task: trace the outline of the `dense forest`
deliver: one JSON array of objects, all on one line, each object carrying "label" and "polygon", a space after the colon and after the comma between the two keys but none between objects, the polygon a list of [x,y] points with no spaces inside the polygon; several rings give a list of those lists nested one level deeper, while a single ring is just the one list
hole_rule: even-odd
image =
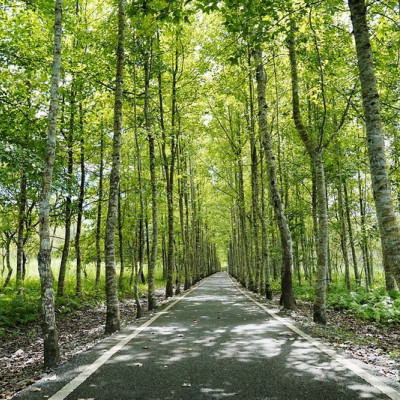
[{"label": "dense forest", "polygon": [[156,292],[162,289],[168,299],[205,277],[225,269],[249,290],[269,299],[277,295],[284,309],[297,309],[296,298],[312,301],[315,323],[326,324],[326,306],[347,309],[359,317],[387,324],[400,323],[400,167],[400,3],[394,0],[367,2],[363,0],[288,1],[228,0],[219,1],[127,0],[3,0],[0,6],[0,283],[0,340],[16,327],[42,319],[45,367],[59,363],[57,317],[60,310],[106,302],[105,332],[110,334],[120,329],[119,298],[135,298],[135,315],[156,308]]}]

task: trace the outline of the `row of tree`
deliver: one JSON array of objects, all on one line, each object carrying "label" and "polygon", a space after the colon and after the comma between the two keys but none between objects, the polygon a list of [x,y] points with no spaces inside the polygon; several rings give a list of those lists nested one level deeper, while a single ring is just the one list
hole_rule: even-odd
[{"label": "row of tree", "polygon": [[[347,127],[353,130],[364,123],[370,174],[381,243],[383,268],[385,273],[386,289],[390,292],[398,289],[400,267],[399,224],[390,186],[389,173],[385,152],[385,144],[373,56],[367,19],[367,9],[365,1],[348,1],[356,50],[352,52],[348,22],[344,19],[345,11],[335,1],[322,7],[313,4],[285,2],[278,5],[252,2],[232,11],[227,8],[223,11],[227,29],[243,37],[242,53],[247,53],[249,90],[239,101],[247,120],[247,126],[241,127],[242,119],[233,120],[228,108],[229,127],[224,129],[236,157],[235,178],[236,206],[232,214],[232,237],[228,257],[233,274],[252,290],[266,292],[270,298],[269,250],[265,224],[265,200],[257,187],[264,183],[263,162],[267,171],[270,195],[281,242],[281,302],[288,309],[296,308],[292,285],[293,261],[300,281],[300,263],[306,277],[310,275],[309,260],[315,258],[315,277],[314,322],[326,323],[326,287],[330,278],[332,263],[329,242],[328,203],[333,200],[336,208],[346,287],[351,288],[349,253],[347,235],[350,240],[354,276],[357,286],[361,282],[354,238],[347,181],[356,175],[346,165],[343,156],[349,156],[349,150],[343,142],[342,131]],[[278,76],[288,82],[291,91],[290,108],[295,130],[308,157],[311,186],[309,190],[311,239],[312,245],[307,245],[307,215],[293,215],[291,222],[288,217],[289,204],[287,190],[290,179],[281,170],[281,120],[282,109],[279,91],[282,81],[278,81]],[[365,222],[365,195],[362,191],[360,174],[365,174],[365,169],[358,166],[357,177],[359,187],[361,238],[361,248],[364,265],[365,285],[371,286],[373,272],[368,251]],[[242,129],[249,131],[251,174],[251,214],[247,226],[243,186]],[[274,101],[276,114],[272,116],[271,129],[268,122],[267,81],[262,49],[268,39],[274,40],[267,57],[272,57],[272,62],[275,91]],[[325,154],[330,151],[335,159],[335,178],[327,184],[325,169],[332,161],[332,155]],[[255,137],[254,105],[257,95],[259,144],[257,149]],[[387,5],[380,11],[385,18],[399,6],[393,4],[393,8]],[[276,131],[278,138],[278,157],[272,142],[272,128]],[[276,61],[282,48],[287,48],[287,62]],[[363,106],[362,114],[355,108],[360,94]],[[299,187],[297,183],[293,201],[299,202]],[[276,30],[276,20],[285,21],[286,25]],[[281,67],[286,65],[285,74],[277,72],[277,62]],[[329,192],[329,183],[333,183],[334,195]],[[352,67],[357,59],[358,73]],[[334,25],[334,37],[329,35]],[[296,235],[294,255],[293,235]],[[361,94],[357,90],[360,82]]]},{"label": "row of tree", "polygon": [[[24,279],[29,272],[29,261],[39,252],[46,367],[58,363],[58,341],[55,320],[55,297],[66,296],[69,267],[74,266],[74,293],[81,297],[93,271],[93,287],[100,292],[104,264],[107,311],[106,332],[119,330],[118,289],[132,288],[140,317],[139,281],[148,284],[148,309],[155,307],[155,279],[158,265],[162,269],[168,297],[221,268],[220,257],[227,257],[229,272],[250,289],[272,298],[272,281],[281,278],[281,301],[285,308],[296,308],[292,282],[315,284],[314,321],[325,323],[326,286],[340,278],[348,290],[361,285],[372,287],[377,274],[384,270],[388,291],[399,288],[399,229],[396,214],[400,179],[398,131],[399,89],[396,73],[399,67],[398,2],[374,3],[367,9],[364,1],[349,1],[349,7],[336,0],[322,2],[210,1],[104,1],[56,0],[55,14],[51,2],[7,1],[1,8],[1,57],[0,120],[3,145],[0,149],[1,223],[4,288],[10,287],[14,268],[16,292],[23,296]],[[59,256],[59,269],[50,268],[51,254]],[[382,111],[379,107],[377,83],[381,87]],[[50,97],[50,110],[45,109]]]},{"label": "row of tree", "polygon": [[[4,212],[2,216],[5,263],[8,273],[2,288],[9,287],[13,269],[11,261],[12,246],[16,247],[16,285],[22,296],[29,255],[39,247],[38,262],[41,284],[45,367],[55,365],[59,358],[58,336],[56,324],[54,282],[50,259],[55,242],[61,243],[56,296],[62,298],[66,293],[68,266],[75,261],[75,296],[82,296],[82,275],[88,278],[87,263],[95,264],[95,288],[99,288],[104,264],[107,312],[105,329],[108,334],[120,329],[118,289],[126,285],[132,288],[136,301],[137,317],[143,315],[138,288],[140,280],[148,286],[148,310],[156,307],[155,284],[156,267],[161,260],[166,287],[166,297],[171,297],[207,276],[221,269],[214,236],[208,224],[208,211],[204,210],[203,187],[193,155],[198,146],[183,119],[186,114],[185,107],[192,106],[192,98],[182,90],[187,84],[185,53],[186,49],[180,23],[183,4],[172,5],[159,9],[150,4],[129,4],[127,11],[124,1],[119,1],[116,15],[98,20],[97,14],[114,9],[108,4],[83,4],[79,0],[63,3],[57,0],[55,10],[53,57],[51,76],[50,106],[45,136],[45,111],[40,103],[46,96],[45,84],[39,79],[43,71],[35,69],[41,43],[37,39],[35,51],[31,53],[22,40],[17,40],[21,29],[19,22],[24,19],[27,36],[51,23],[51,10],[38,2],[5,5],[6,35],[16,40],[10,45],[3,41],[7,64],[3,71],[19,71],[4,83],[11,89],[2,97],[2,113],[10,121],[17,116],[18,120],[5,129],[6,134],[2,168],[9,171],[9,180],[2,180]],[[100,43],[104,34],[108,52],[105,57]],[[19,188],[17,197],[11,195],[17,184]],[[39,244],[34,230],[39,224]],[[116,254],[119,262],[119,274],[117,278]],[[37,184],[42,172],[42,186]],[[128,262],[130,277],[126,272]],[[64,236],[57,241],[57,234]],[[163,247],[158,251],[160,240]]]}]

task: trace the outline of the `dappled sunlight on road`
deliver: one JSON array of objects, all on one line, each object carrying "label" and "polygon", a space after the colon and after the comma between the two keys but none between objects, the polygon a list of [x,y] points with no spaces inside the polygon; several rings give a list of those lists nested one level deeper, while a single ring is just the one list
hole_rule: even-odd
[{"label": "dappled sunlight on road", "polygon": [[[85,392],[81,387],[67,400],[88,397],[98,399],[223,399],[227,398],[248,399],[328,399],[336,400],[367,399],[386,399],[379,390],[368,384],[303,338],[244,297],[223,274],[217,274],[166,313],[120,350],[85,382],[91,389]],[[99,357],[105,350],[106,346],[102,344],[96,348]],[[103,376],[112,376],[113,383],[110,388]]]}]

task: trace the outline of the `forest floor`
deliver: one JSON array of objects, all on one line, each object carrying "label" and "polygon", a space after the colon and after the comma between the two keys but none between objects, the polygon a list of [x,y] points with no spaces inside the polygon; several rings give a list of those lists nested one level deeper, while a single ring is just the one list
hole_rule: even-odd
[{"label": "forest floor", "polygon": [[[400,383],[400,324],[394,324],[389,326],[361,319],[353,316],[344,310],[327,309],[327,324],[324,326],[312,322],[313,312],[313,306],[312,302],[297,300],[298,311],[286,312],[285,313],[301,324],[304,331],[312,335],[323,339],[338,349],[353,357],[358,359],[370,365],[373,369],[388,377]],[[279,308],[279,294],[275,294],[274,300],[270,301],[264,300],[272,308]]]},{"label": "forest floor", "polygon": [[[43,342],[41,338],[41,328],[40,323],[32,323],[28,325],[19,327],[6,333],[0,337],[0,400],[11,398],[15,393],[30,385],[45,375],[42,367],[43,363]],[[107,336],[104,332],[106,309],[105,305],[94,308],[82,308],[57,316],[57,324],[59,335],[61,362],[64,363],[76,355],[92,347]],[[135,300],[120,300],[121,321],[123,326],[135,321],[136,317]],[[164,297],[164,290],[156,290],[157,305],[169,302]],[[144,296],[141,300],[143,308],[147,310],[147,300]]]},{"label": "forest floor", "polygon": [[[310,302],[298,301],[298,311],[286,313],[302,325],[304,330],[311,334],[322,338],[344,352],[366,363],[386,376],[399,382],[400,358],[400,326],[384,326],[373,322],[362,320],[340,310],[327,310],[327,316],[328,322],[326,326],[315,325],[312,321],[312,306]],[[42,345],[40,323],[32,323],[1,337],[0,350],[0,399],[10,399],[12,395],[33,383],[44,375],[42,367]],[[63,363],[94,345],[106,337],[104,333],[105,306],[100,306],[93,309],[85,308],[57,316],[60,335],[61,355]],[[122,325],[132,323],[135,319],[135,300],[125,300],[120,303]],[[278,300],[280,295],[276,294],[273,301],[262,300],[273,309],[279,307]],[[160,289],[157,293],[158,304],[165,304],[164,291]],[[147,305],[143,297],[142,302],[145,309]]]}]

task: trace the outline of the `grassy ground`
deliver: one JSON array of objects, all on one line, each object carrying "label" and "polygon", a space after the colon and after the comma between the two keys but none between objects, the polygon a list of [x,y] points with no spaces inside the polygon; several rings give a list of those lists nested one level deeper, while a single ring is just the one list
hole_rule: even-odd
[{"label": "grassy ground", "polygon": [[[349,314],[362,319],[372,321],[383,324],[391,324],[400,323],[400,292],[395,292],[387,293],[385,289],[385,283],[383,273],[376,273],[374,283],[368,291],[364,286],[357,287],[355,281],[351,282],[351,291],[347,291],[343,277],[334,277],[327,290],[327,307],[333,310],[346,310]],[[314,287],[307,281],[303,278],[300,285],[297,279],[294,283],[294,292],[297,299],[308,301],[314,301]],[[273,290],[280,291],[280,283],[276,281],[273,284]]]},{"label": "grassy ground", "polygon": [[[0,336],[7,330],[38,321],[40,317],[40,283],[35,263],[32,262],[27,269],[26,279],[23,284],[22,290],[18,295],[15,285],[15,280],[12,279],[9,286],[0,293]],[[81,298],[75,295],[75,271],[74,266],[70,265],[67,272],[66,278],[65,293],[62,298],[57,298],[56,303],[57,311],[63,314],[74,310],[79,309],[97,306],[103,304],[105,300],[105,292],[104,265],[102,269],[103,274],[101,280],[98,290],[95,289],[95,265],[86,265],[87,278],[83,277],[82,281],[83,291]],[[119,289],[119,295],[121,299],[129,299],[133,298],[133,288],[129,285],[130,277],[130,269],[126,269],[123,287]],[[162,268],[156,268],[156,288],[162,288],[165,284],[162,278]],[[53,273],[56,278],[58,274],[59,260],[54,260],[53,264]],[[146,294],[147,290],[147,285],[139,284],[139,295],[142,296]],[[145,271],[146,278],[147,272]]]}]

